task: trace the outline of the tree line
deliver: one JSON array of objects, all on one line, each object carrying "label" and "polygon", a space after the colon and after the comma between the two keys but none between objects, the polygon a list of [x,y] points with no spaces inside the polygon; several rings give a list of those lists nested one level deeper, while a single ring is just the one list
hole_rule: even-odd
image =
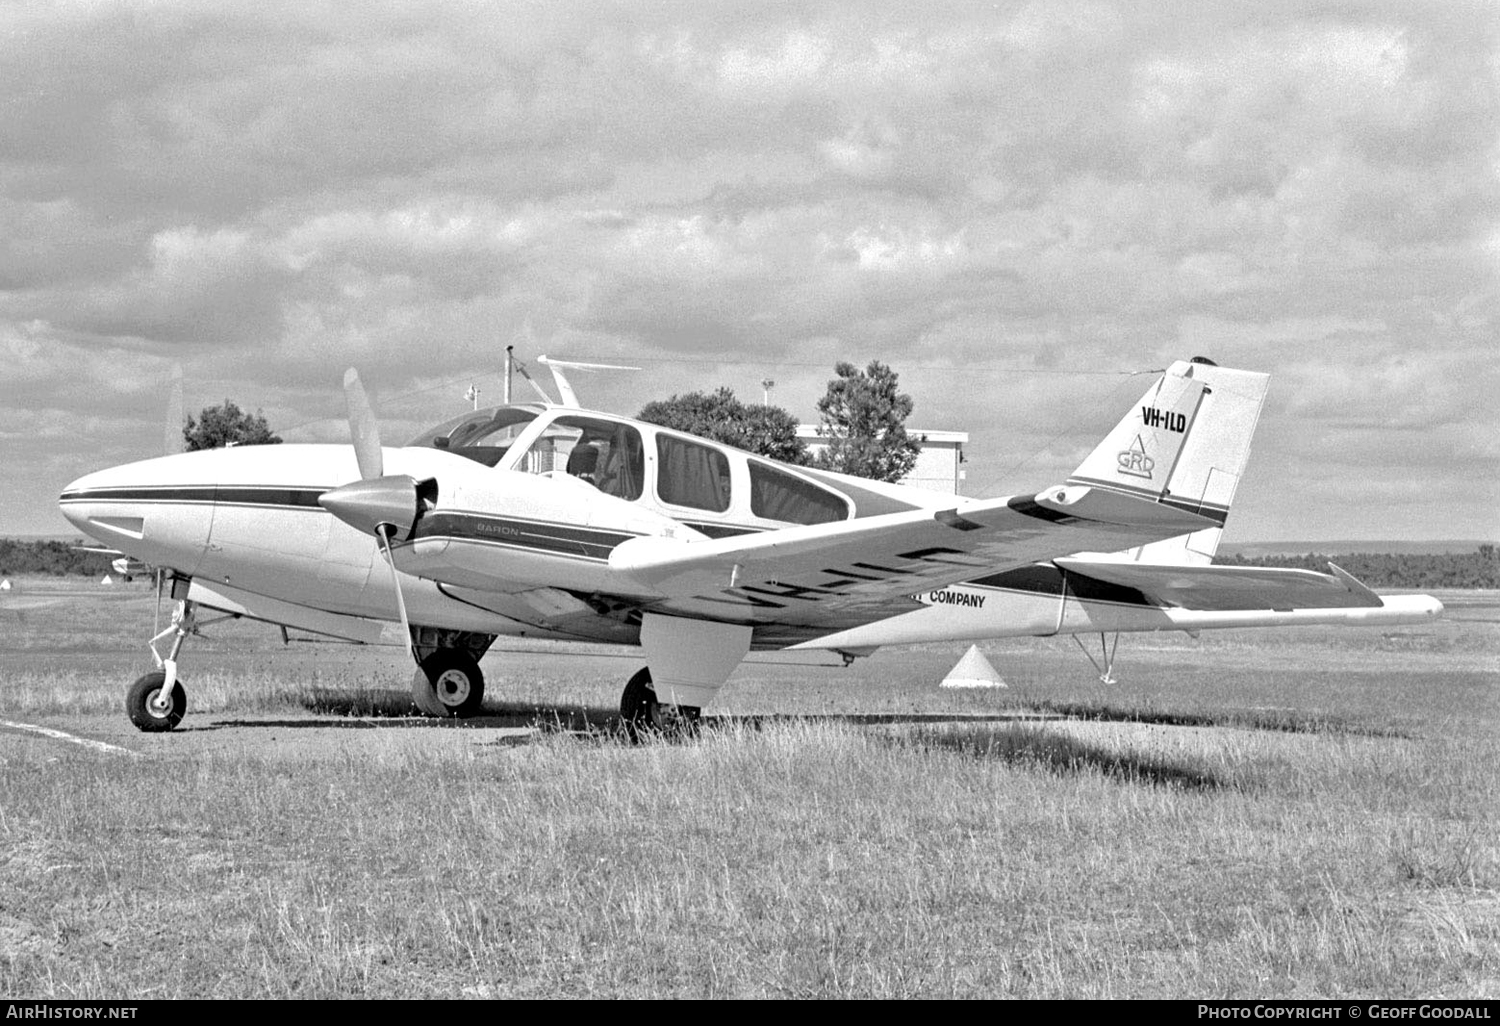
[{"label": "tree line", "polygon": [[1275,555],[1251,557],[1218,555],[1214,560],[1217,564],[1312,570],[1325,573],[1331,561],[1371,587],[1427,589],[1431,588],[1500,589],[1500,564],[1495,545],[1487,543],[1470,553],[1406,554],[1374,553]]},{"label": "tree line", "polygon": [[75,576],[99,577],[112,572],[111,557],[102,553],[80,551],[73,546],[87,544],[98,544],[81,538],[71,542],[53,540],[45,541],[0,539],[0,577],[7,578],[20,575]]}]

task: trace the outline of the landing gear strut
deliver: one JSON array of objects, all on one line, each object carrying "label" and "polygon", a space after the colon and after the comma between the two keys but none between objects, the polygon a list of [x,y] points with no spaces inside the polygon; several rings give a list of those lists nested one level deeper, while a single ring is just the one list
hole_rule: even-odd
[{"label": "landing gear strut", "polygon": [[623,691],[620,704],[620,717],[632,740],[638,742],[652,736],[672,737],[692,734],[698,729],[701,711],[699,707],[674,705],[660,702],[652,686],[652,678],[649,668],[643,668],[630,678]]},{"label": "landing gear strut", "polygon": [[1100,660],[1095,660],[1091,653],[1086,649],[1076,634],[1070,635],[1081,650],[1099,672],[1099,680],[1105,684],[1119,683],[1112,673],[1116,650],[1118,645],[1119,633],[1115,632],[1113,642],[1109,642],[1104,632],[1100,632],[1102,666]]}]

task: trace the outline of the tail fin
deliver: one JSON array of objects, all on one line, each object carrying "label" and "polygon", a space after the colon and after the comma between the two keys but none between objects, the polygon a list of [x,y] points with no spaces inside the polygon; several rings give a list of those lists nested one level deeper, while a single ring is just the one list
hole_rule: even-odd
[{"label": "tail fin", "polygon": [[1244,470],[1269,379],[1267,374],[1224,368],[1200,360],[1175,362],[1077,469],[1067,483],[1127,492],[1218,520],[1221,526],[1132,549],[1129,558],[1143,563],[1206,564],[1212,561],[1233,496]]}]

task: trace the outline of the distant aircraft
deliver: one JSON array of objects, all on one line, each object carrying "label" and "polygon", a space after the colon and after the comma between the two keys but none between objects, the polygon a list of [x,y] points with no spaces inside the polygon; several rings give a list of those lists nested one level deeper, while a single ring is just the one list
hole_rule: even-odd
[{"label": "distant aircraft", "polygon": [[98,546],[74,546],[74,550],[98,553],[115,557],[110,562],[111,569],[128,583],[136,576],[145,575],[154,572],[154,568],[143,562],[127,555],[118,549]]},{"label": "distant aircraft", "polygon": [[429,714],[465,716],[478,710],[485,690],[479,661],[499,635],[640,646],[645,665],[623,688],[620,715],[632,731],[679,728],[692,722],[750,651],[825,650],[850,661],[886,645],[1018,636],[1099,635],[1101,678],[1110,681],[1117,633],[1304,624],[1408,625],[1438,616],[1443,606],[1428,595],[1379,596],[1346,573],[1216,566],[1211,561],[1250,447],[1269,378],[1197,359],[1173,363],[1066,481],[1020,496],[968,499],[783,464],[680,432],[571,405],[520,403],[467,412],[384,449],[369,401],[353,369],[344,378],[353,445],[252,446],[177,454],[88,474],[62,491],[61,510],[79,530],[169,574],[174,624],[150,642],[159,668],[129,686],[126,708],[141,730],[169,730],[186,712],[177,659],[203,608],[356,641],[375,642],[386,620],[403,624],[414,662],[413,697]]}]

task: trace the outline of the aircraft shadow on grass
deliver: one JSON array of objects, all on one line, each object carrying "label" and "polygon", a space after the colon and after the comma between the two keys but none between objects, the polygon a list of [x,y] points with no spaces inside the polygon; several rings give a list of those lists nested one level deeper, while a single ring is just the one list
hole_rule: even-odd
[{"label": "aircraft shadow on grass", "polygon": [[[1286,709],[1227,709],[1205,712],[1185,712],[1110,706],[1106,704],[1041,702],[1024,709],[979,713],[957,712],[917,713],[847,713],[825,712],[730,715],[704,714],[705,725],[761,725],[780,722],[828,721],[865,726],[926,724],[1035,723],[1060,720],[1128,723],[1191,728],[1214,727],[1289,733],[1342,734],[1400,739],[1406,735],[1390,727],[1371,725],[1324,714]],[[331,719],[274,721],[265,720],[219,721],[225,725],[268,725],[370,728],[380,726],[379,720],[401,721],[390,725],[413,726],[421,715],[407,691],[395,689],[317,689],[300,701],[308,711],[323,714]],[[487,700],[479,714],[462,719],[422,719],[420,725],[436,728],[475,727],[524,727],[577,731],[610,729],[618,725],[618,711],[611,706],[576,704],[549,704]]]},{"label": "aircraft shadow on grass", "polygon": [[[1217,713],[1172,713],[1114,709],[1099,705],[1047,703],[1040,709],[976,714],[928,713],[704,716],[702,723],[707,730],[740,728],[758,731],[778,722],[832,722],[864,726],[914,726],[916,731],[890,737],[891,744],[943,751],[1071,776],[1094,772],[1124,782],[1193,791],[1214,791],[1235,785],[1191,757],[1182,758],[1088,741],[1045,729],[1047,722],[1112,722],[1193,728],[1216,727],[1283,732],[1374,733],[1354,725],[1284,710],[1257,711],[1227,710]],[[513,747],[531,743],[544,734],[564,732],[589,736],[603,743],[629,743],[616,709],[594,705],[488,701],[481,714],[464,719],[434,719],[421,716],[406,691],[321,689],[302,701],[307,710],[321,715],[311,719],[244,719],[218,721],[202,730],[229,727],[272,729],[419,727],[425,729],[525,729],[531,731],[484,742],[487,747]]]},{"label": "aircraft shadow on grass", "polygon": [[952,731],[925,730],[898,742],[903,745],[930,750],[943,750],[978,759],[1018,766],[1040,768],[1060,776],[1076,776],[1094,772],[1119,781],[1187,791],[1215,791],[1233,786],[1233,782],[1201,765],[1197,760],[1119,749],[1044,730],[1032,723],[1019,727],[984,727],[978,730]]},{"label": "aircraft shadow on grass", "polygon": [[619,728],[619,712],[609,707],[576,705],[542,705],[488,701],[479,714],[463,718],[433,718],[422,714],[406,690],[338,690],[320,689],[301,701],[303,708],[320,715],[315,718],[242,718],[217,720],[209,726],[181,729],[266,728],[305,729],[325,728],[344,729],[381,729],[389,727],[432,729],[469,729],[526,728],[539,731],[608,732]]},{"label": "aircraft shadow on grass", "polygon": [[[891,744],[922,750],[942,750],[969,757],[1026,767],[1039,767],[1067,777],[1094,771],[1123,782],[1195,791],[1212,791],[1231,786],[1227,781],[1190,761],[1114,749],[1041,729],[1048,720],[1029,714],[993,714],[980,716],[894,715],[784,715],[703,717],[706,729],[742,726],[757,731],[777,722],[837,722],[871,726],[916,724],[923,728],[913,735],[891,736]],[[511,735],[483,743],[487,747],[516,747],[534,742],[542,734],[556,732],[583,734],[605,743],[630,743],[617,712],[599,707],[486,706],[486,714],[462,719],[437,720],[423,717],[409,704],[402,708],[394,691],[388,705],[372,711],[368,694],[349,693],[344,712],[337,701],[310,703],[318,711],[334,715],[308,719],[233,719],[192,727],[188,731],[210,731],[228,728],[377,730],[388,727],[436,729],[529,728],[533,733]]]}]

